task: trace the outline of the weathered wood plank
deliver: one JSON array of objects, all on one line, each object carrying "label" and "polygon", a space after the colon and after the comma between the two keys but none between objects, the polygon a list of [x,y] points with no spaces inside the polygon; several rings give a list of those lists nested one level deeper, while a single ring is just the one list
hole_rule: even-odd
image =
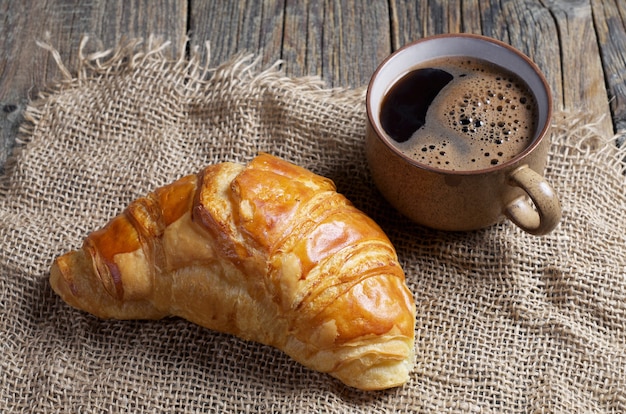
[{"label": "weathered wood plank", "polygon": [[[295,76],[316,75],[324,79],[329,86],[358,87],[368,84],[371,75],[380,62],[391,52],[391,41],[389,29],[389,14],[387,3],[382,0],[370,1],[365,7],[363,2],[304,2],[287,0],[283,52],[287,71]],[[306,30],[307,36],[302,38],[301,33]]]},{"label": "weathered wood plank", "polygon": [[329,86],[357,87],[366,84],[378,63],[390,52],[390,47],[387,3],[383,0],[378,0],[363,8],[361,2],[312,1],[304,2],[288,0],[284,3],[272,0],[261,2],[241,0],[227,3],[191,2],[190,26],[193,43],[198,44],[206,40],[211,42],[211,61],[217,64],[239,53],[250,52],[261,55],[262,64],[269,65],[280,59],[285,61],[284,69],[287,75],[294,76],[318,75],[328,82]]},{"label": "weathered wood plank", "polygon": [[175,49],[184,45],[187,13],[186,3],[173,0],[164,0],[157,2],[146,0],[111,2],[97,0],[74,2],[57,0],[49,2],[14,2],[6,1],[1,4],[0,20],[5,22],[0,27],[0,48],[3,52],[0,58],[0,99],[5,100],[26,96],[26,92],[33,93],[47,83],[58,78],[60,74],[58,68],[51,55],[45,50],[36,45],[37,41],[47,42],[59,51],[62,60],[70,68],[76,64],[78,56],[78,46],[84,34],[92,37],[92,43],[88,47],[95,50],[112,47],[123,37],[147,37],[151,34],[161,35],[173,41]]},{"label": "weathered wood plank", "polygon": [[285,7],[285,25],[282,49],[282,56],[286,63],[285,71],[293,76],[322,75],[323,33],[324,29],[324,19],[323,6],[318,3],[311,2],[291,1],[287,0]]},{"label": "weathered wood plank", "polygon": [[599,131],[607,137],[612,136],[614,132],[605,84],[603,68],[599,53],[598,42],[596,35],[591,8],[588,0],[578,0],[565,3],[557,0],[549,0],[545,2],[557,24],[559,32],[558,38],[559,42],[560,58],[562,62],[563,104],[564,109],[582,109],[593,118],[604,117],[598,126]]},{"label": "weathered wood plank", "polygon": [[173,42],[172,53],[178,53],[184,46],[187,21],[187,3],[175,0],[162,0],[155,2],[148,0],[139,0],[116,2],[97,0],[71,2],[59,0],[43,2],[0,1],[0,124],[0,165],[2,165],[15,139],[17,125],[21,119],[20,112],[26,102],[48,83],[61,78],[62,74],[50,53],[37,45],[36,41],[47,42],[58,51],[61,59],[68,68],[75,67],[78,57],[78,48],[83,34],[92,37],[84,52],[113,47],[124,37],[147,37],[151,34],[159,35]]},{"label": "weathered wood plank", "polygon": [[[0,4],[0,79],[0,125],[3,144],[0,148],[0,164],[3,162],[14,140],[17,124],[21,119],[21,111],[27,100],[28,95],[35,95],[37,91],[43,84],[45,79],[55,72],[56,66],[47,64],[41,65],[47,62],[47,52],[35,45],[35,40],[50,37],[50,31],[45,28],[54,17],[53,12],[45,13],[45,7],[42,3],[29,4],[22,2],[13,2],[5,1]],[[55,15],[59,16],[62,12],[57,10]],[[60,16],[58,20],[64,19]]]},{"label": "weathered wood plank", "polygon": [[[319,49],[322,53],[316,57],[322,61],[321,75],[331,86],[354,87],[359,87],[367,84],[372,74],[378,65],[391,51],[391,46],[388,4],[381,0],[365,2],[358,1],[352,2],[325,1],[323,12],[323,32]],[[309,56],[309,60],[317,58],[314,56]]]},{"label": "weathered wood plank", "polygon": [[219,64],[239,54],[253,54],[260,57],[262,65],[270,65],[279,60],[281,56],[284,5],[282,0],[268,0],[261,2],[253,0],[225,1],[218,1],[212,2],[191,0],[190,5],[189,33],[192,45],[199,46],[202,53],[205,42],[210,42],[210,61],[212,65]]},{"label": "weathered wood plank", "polygon": [[599,40],[600,54],[602,59],[615,131],[626,134],[626,2],[619,0],[592,0],[593,14],[596,32]]},{"label": "weathered wood plank", "polygon": [[[116,2],[93,0],[90,6],[83,9],[90,27],[86,34],[94,37],[94,44],[89,46],[94,49],[99,50],[113,47],[119,43],[121,39],[141,38],[146,39],[151,36],[162,40],[171,42],[170,52],[173,57],[185,52],[186,46],[187,19],[188,13],[187,2],[174,0],[137,0]],[[85,3],[81,2],[79,6],[83,8]]]}]

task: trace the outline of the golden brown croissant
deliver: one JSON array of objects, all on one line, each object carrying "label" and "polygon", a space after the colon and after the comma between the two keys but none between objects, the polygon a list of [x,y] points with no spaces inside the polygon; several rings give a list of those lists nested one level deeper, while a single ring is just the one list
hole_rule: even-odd
[{"label": "golden brown croissant", "polygon": [[69,304],[103,318],[132,319],[154,319],[169,316],[179,316],[205,327],[276,347],[307,367],[330,374],[353,387],[368,390],[388,388],[406,383],[413,364],[415,306],[393,246],[379,227],[336,191],[333,182],[268,154],[261,154],[245,166],[233,163],[211,165],[197,175],[187,176],[131,203],[124,212],[87,237],[81,249],[58,257],[51,269],[50,282],[54,290]]}]

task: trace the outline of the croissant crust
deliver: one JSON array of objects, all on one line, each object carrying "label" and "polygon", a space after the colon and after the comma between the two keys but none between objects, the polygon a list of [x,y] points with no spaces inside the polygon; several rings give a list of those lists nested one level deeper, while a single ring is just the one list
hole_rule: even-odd
[{"label": "croissant crust", "polygon": [[178,316],[205,327],[276,347],[307,367],[330,374],[350,386],[366,390],[390,388],[407,382],[413,363],[415,307],[393,246],[378,225],[337,192],[332,181],[268,154],[260,154],[247,165],[224,163],[208,166],[198,174],[187,176],[134,201],[101,229],[89,234],[80,249],[58,257],[52,265],[50,280],[52,287],[68,304],[102,318],[131,319],[155,319],[171,316]]}]

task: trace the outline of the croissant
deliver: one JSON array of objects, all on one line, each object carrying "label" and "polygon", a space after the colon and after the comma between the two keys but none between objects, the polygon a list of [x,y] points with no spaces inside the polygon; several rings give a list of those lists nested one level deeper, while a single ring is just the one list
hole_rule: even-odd
[{"label": "croissant", "polygon": [[59,256],[51,267],[50,282],[55,292],[68,304],[102,318],[129,319],[155,319],[176,315],[204,327],[275,347],[309,368],[332,375],[350,386],[365,390],[385,389],[406,383],[414,361],[415,305],[393,247],[379,226],[337,192],[332,181],[268,154],[260,154],[245,166],[233,162],[210,165],[198,174],[187,176],[132,202],[123,213],[115,217],[104,227],[88,235],[81,249]]}]

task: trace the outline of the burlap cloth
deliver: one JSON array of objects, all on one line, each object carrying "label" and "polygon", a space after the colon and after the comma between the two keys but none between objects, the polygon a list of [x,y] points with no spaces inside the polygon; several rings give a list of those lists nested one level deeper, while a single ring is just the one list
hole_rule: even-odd
[{"label": "burlap cloth", "polygon": [[[612,139],[598,136],[584,116],[558,113],[554,121],[553,144],[546,176],[561,196],[564,217],[556,231],[542,239],[525,234],[507,222],[474,233],[443,233],[412,225],[390,208],[373,187],[364,160],[364,90],[326,90],[319,79],[287,79],[278,67],[262,68],[244,56],[210,69],[196,59],[171,60],[158,45],[128,45],[107,53],[83,57],[77,69],[27,110],[21,144],[0,180],[0,406],[3,412],[424,412],[626,412],[626,182],[621,161],[626,154],[616,148]],[[403,387],[381,392],[361,392],[347,387],[328,376],[305,369],[275,349],[216,333],[175,318],[158,321],[104,321],[67,307],[48,286],[48,269],[55,256],[80,245],[83,237],[120,211],[134,198],[212,162],[250,160],[259,150],[275,154],[333,179],[341,192],[380,223],[394,243],[417,304],[416,346],[418,359],[410,382]]]}]

